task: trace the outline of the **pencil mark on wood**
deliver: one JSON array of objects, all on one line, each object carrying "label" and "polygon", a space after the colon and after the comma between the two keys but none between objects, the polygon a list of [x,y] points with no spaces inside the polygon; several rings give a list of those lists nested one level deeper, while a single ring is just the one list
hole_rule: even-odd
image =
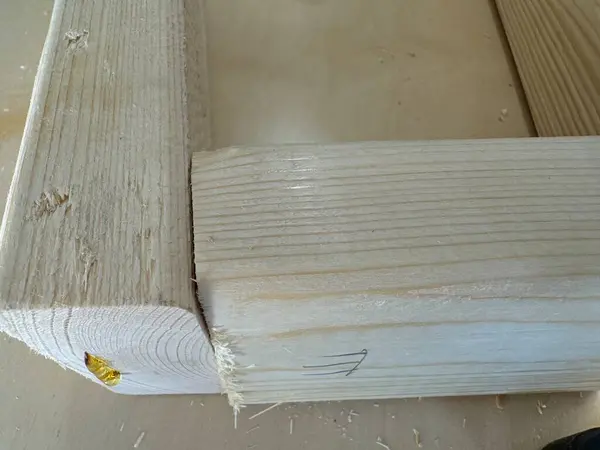
[{"label": "pencil mark on wood", "polygon": [[350,365],[354,365],[349,369],[344,369],[330,372],[310,373],[306,373],[302,375],[315,376],[333,375],[345,373],[345,376],[349,376],[356,371],[365,359],[368,354],[368,349],[363,349],[359,352],[323,356],[323,358],[334,358],[357,357],[359,358],[355,360],[319,365],[303,365],[303,369],[325,369],[331,367],[341,367]]}]

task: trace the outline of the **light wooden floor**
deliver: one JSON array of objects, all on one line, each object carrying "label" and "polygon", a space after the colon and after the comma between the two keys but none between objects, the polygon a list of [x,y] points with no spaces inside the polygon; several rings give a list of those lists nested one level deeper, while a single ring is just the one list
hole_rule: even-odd
[{"label": "light wooden floor", "polygon": [[[208,0],[213,122],[216,144],[384,139],[527,136],[530,131],[489,5],[479,0],[455,0],[450,8],[441,0],[381,0],[374,11],[367,0]],[[556,394],[507,397],[497,408],[495,397],[347,402],[282,406],[251,421],[247,418],[263,408],[254,406],[243,411],[235,431],[231,411],[222,397],[119,397],[28,352],[21,344],[0,337],[0,449],[81,449],[131,448],[142,432],[146,433],[138,449],[185,449],[200,448],[233,449],[382,449],[375,443],[378,437],[393,450],[416,447],[413,430],[418,430],[424,449],[536,449],[550,439],[599,424],[600,410],[596,394]],[[0,191],[6,193],[11,178],[34,75],[49,16],[51,0],[5,0],[0,19]],[[505,121],[497,120],[505,108],[509,112]]]}]

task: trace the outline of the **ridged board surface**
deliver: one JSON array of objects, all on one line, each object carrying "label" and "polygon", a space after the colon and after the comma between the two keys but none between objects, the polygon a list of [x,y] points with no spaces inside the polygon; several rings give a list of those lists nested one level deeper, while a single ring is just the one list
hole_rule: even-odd
[{"label": "ridged board surface", "polygon": [[531,110],[536,128],[540,136],[567,136],[600,135],[600,0],[496,0]]}]

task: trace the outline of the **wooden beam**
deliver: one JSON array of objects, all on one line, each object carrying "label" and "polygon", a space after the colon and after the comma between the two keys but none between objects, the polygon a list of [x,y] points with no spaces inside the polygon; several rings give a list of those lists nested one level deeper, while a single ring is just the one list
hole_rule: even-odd
[{"label": "wooden beam", "polygon": [[192,189],[196,262],[208,322],[212,328],[220,374],[234,407],[247,403],[599,389],[600,381],[600,138],[564,138],[411,142],[386,142],[234,148],[194,154],[192,169]]},{"label": "wooden beam", "polygon": [[600,135],[600,0],[496,0],[531,110],[539,136],[559,136]]},{"label": "wooden beam", "polygon": [[213,353],[206,334],[198,321],[192,265],[189,178],[190,149],[206,148],[209,144],[201,0],[96,0],[57,0],[35,83],[33,97],[0,235],[0,327],[43,355],[100,383],[99,376],[120,393],[141,394],[218,392],[220,388],[214,369]]}]

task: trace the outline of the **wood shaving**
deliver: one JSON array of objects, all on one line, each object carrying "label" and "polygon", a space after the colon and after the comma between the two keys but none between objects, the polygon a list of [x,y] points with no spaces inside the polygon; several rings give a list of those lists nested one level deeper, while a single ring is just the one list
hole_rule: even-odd
[{"label": "wood shaving", "polygon": [[133,448],[138,448],[145,436],[145,432],[141,432],[141,433],[138,437],[133,446]]},{"label": "wood shaving", "polygon": [[352,417],[354,416],[358,416],[359,414],[355,412],[355,411],[351,409],[347,417],[347,419],[348,423],[352,423]]},{"label": "wood shaving", "polygon": [[504,410],[504,407],[502,403],[502,396],[500,395],[496,395],[495,400],[495,402],[496,408],[500,410]]},{"label": "wood shaving", "polygon": [[540,400],[538,400],[536,404],[536,408],[537,410],[540,415],[543,415],[543,411],[547,406]]},{"label": "wood shaving", "polygon": [[417,429],[413,428],[413,431],[415,443],[419,449],[423,447],[423,445],[421,441],[420,433]]},{"label": "wood shaving", "polygon": [[504,122],[506,119],[508,115],[508,109],[504,108],[502,108],[500,114],[498,118],[499,121]]},{"label": "wood shaving", "polygon": [[269,411],[281,405],[282,403],[283,402],[278,402],[255,414],[251,416],[248,420],[252,420]]},{"label": "wood shaving", "polygon": [[290,420],[289,425],[289,434],[292,435],[293,433],[294,422],[293,418],[288,419]]},{"label": "wood shaving", "polygon": [[124,428],[125,424],[124,422],[123,422],[120,427],[119,431],[122,432]]},{"label": "wood shaving", "polygon": [[253,427],[246,431],[246,434],[248,434],[260,428],[260,425],[257,425]]},{"label": "wood shaving", "polygon": [[389,446],[384,443],[381,438],[382,437],[378,437],[376,441],[374,442],[378,445],[386,449],[387,450],[391,450]]}]

